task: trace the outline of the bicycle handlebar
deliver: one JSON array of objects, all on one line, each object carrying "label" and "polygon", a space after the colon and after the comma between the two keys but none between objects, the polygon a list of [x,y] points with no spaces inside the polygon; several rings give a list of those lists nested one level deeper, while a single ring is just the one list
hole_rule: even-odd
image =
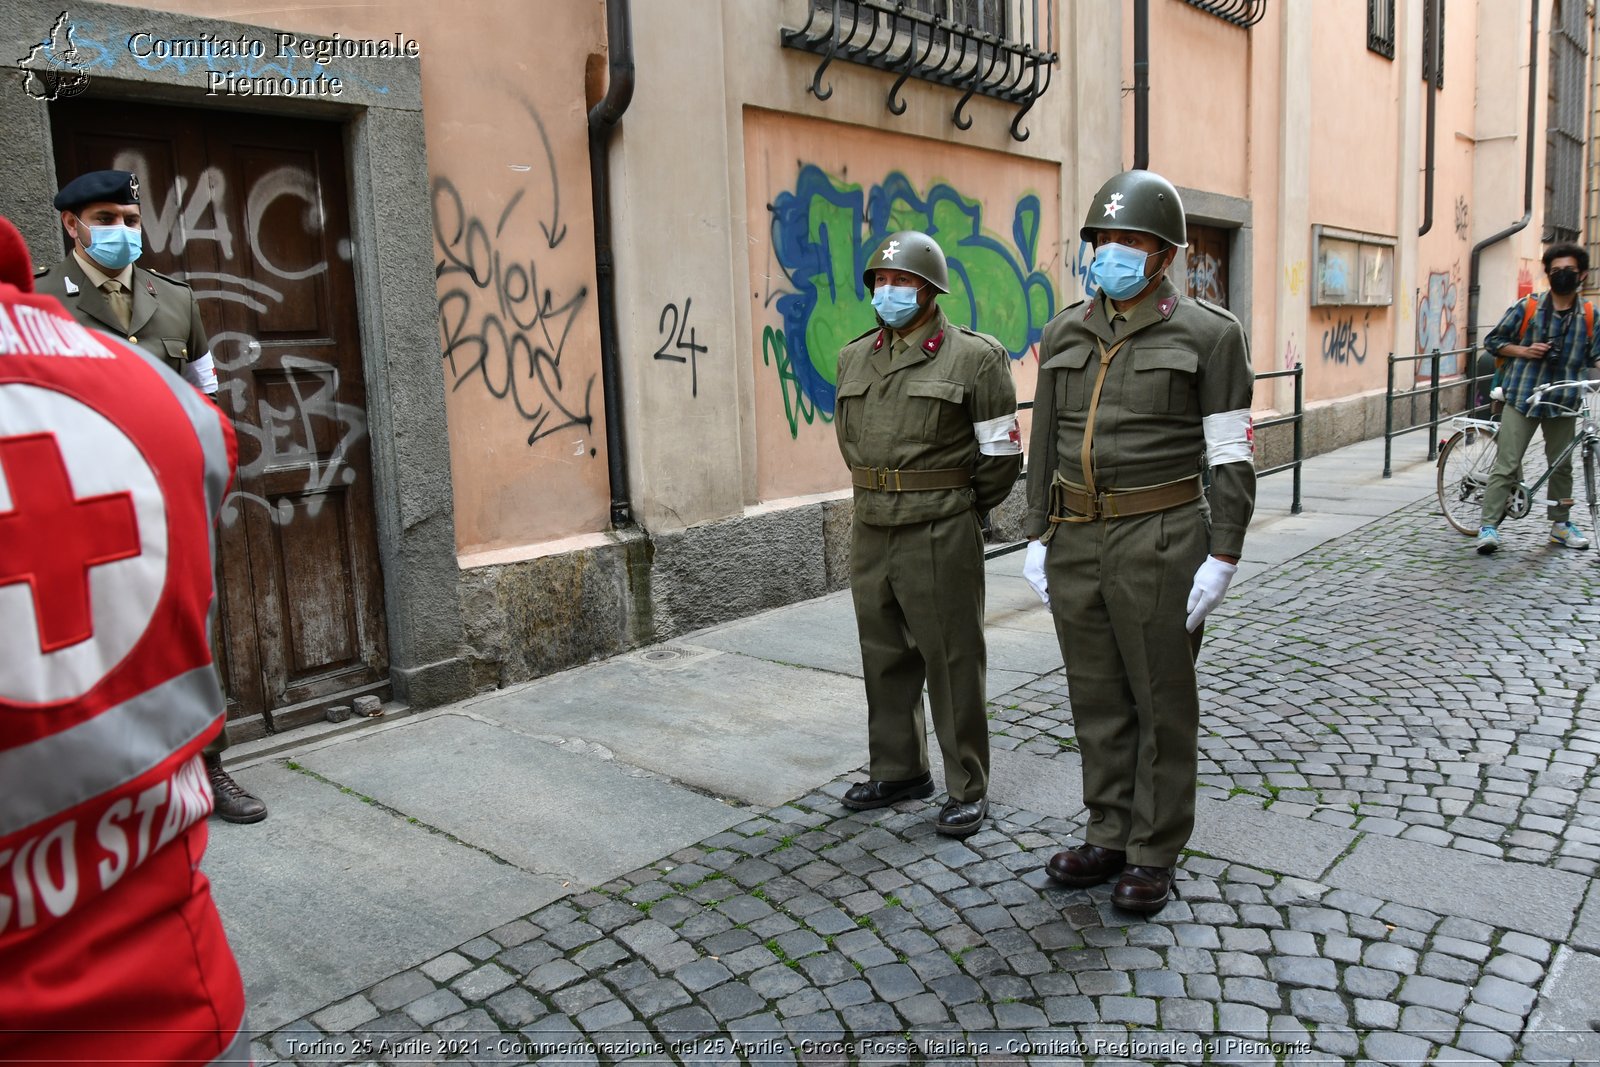
[{"label": "bicycle handlebar", "polygon": [[[1540,405],[1546,405],[1564,412],[1576,415],[1582,413],[1585,402],[1600,394],[1600,379],[1587,379],[1585,380],[1568,380],[1551,383],[1537,388],[1529,394],[1529,405],[1531,409]],[[1545,394],[1559,390],[1576,389],[1587,395],[1572,407],[1550,400],[1544,400]]]}]

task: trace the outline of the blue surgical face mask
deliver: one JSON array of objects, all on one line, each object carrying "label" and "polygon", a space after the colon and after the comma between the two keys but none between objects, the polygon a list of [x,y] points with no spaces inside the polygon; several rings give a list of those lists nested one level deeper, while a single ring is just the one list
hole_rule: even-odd
[{"label": "blue surgical face mask", "polygon": [[882,321],[891,327],[897,329],[906,325],[914,319],[919,311],[918,295],[921,287],[901,286],[880,286],[874,290],[872,300],[873,307]]},{"label": "blue surgical face mask", "polygon": [[121,225],[91,226],[79,219],[79,226],[87,232],[89,239],[85,250],[89,256],[102,266],[111,271],[119,271],[139,258],[142,252],[142,235],[141,230]]},{"label": "blue surgical face mask", "polygon": [[1108,243],[1097,248],[1088,276],[1100,289],[1113,299],[1122,300],[1130,298],[1142,290],[1151,280],[1145,273],[1146,262],[1152,253],[1144,253],[1122,244]]}]

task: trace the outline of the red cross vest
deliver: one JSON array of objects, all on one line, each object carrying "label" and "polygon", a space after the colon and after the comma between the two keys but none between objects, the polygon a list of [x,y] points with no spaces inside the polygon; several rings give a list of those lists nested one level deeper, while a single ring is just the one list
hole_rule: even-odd
[{"label": "red cross vest", "polygon": [[249,1063],[242,982],[200,863],[213,799],[199,750],[220,731],[223,702],[208,643],[214,524],[237,459],[233,431],[210,402],[144,352],[82,327],[53,299],[0,285],[0,1062]]}]

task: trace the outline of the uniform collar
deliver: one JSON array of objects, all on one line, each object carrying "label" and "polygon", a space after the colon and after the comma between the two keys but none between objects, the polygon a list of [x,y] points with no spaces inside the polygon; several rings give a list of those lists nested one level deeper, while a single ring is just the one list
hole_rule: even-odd
[{"label": "uniform collar", "polygon": [[131,263],[115,273],[108,273],[97,263],[85,254],[80,247],[74,244],[72,255],[94,288],[99,289],[109,280],[116,280],[131,293],[133,267]]},{"label": "uniform collar", "polygon": [[935,356],[943,345],[948,328],[948,321],[942,309],[935,304],[934,315],[923,325],[907,333],[898,333],[886,327],[881,329],[873,346],[874,352],[887,345],[892,346],[895,339],[904,341],[908,347],[891,361],[888,372],[915,365]]},{"label": "uniform collar", "polygon": [[1103,292],[1094,299],[1084,317],[1085,323],[1094,334],[1108,343],[1121,340],[1155,323],[1170,319],[1179,301],[1179,293],[1168,276],[1163,276],[1156,288],[1133,306],[1121,313],[1125,321],[1112,328],[1112,316],[1117,313],[1109,298]]}]

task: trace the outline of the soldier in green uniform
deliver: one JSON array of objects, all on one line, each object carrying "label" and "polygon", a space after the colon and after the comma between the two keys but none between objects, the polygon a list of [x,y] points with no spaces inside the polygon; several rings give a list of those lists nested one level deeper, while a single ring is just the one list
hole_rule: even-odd
[{"label": "soldier in green uniform", "polygon": [[[111,332],[153,353],[177,374],[214,399],[218,383],[196,297],[187,284],[134,265],[142,251],[139,180],[131,171],[104,170],[86,173],[64,185],[53,200],[73,248],[59,264],[35,273],[35,290],[55,297],[82,325]],[[215,797],[215,813],[227,821],[249,823],[266,818],[266,805],[243,788],[222,768],[221,753],[228,745],[226,730],[203,753]]]},{"label": "soldier in green uniform", "polygon": [[[1193,830],[1199,705],[1195,668],[1205,616],[1220,602],[1236,567],[1255,499],[1251,416],[1253,373],[1242,326],[1226,309],[1182,296],[1165,274],[1186,238],[1185,215],[1175,187],[1155,173],[1134,169],[1108,180],[1093,200],[1080,235],[1097,246],[1090,274],[1100,293],[1061,312],[1044,330],[1029,453],[1026,577],[1053,611],[1082,758],[1083,794],[1089,817],[1084,843],[1052,856],[1046,870],[1057,882],[1080,887],[1117,879],[1111,901],[1127,911],[1156,913],[1170,898],[1174,864]],[[1210,464],[1209,502],[1202,492],[1202,463]]]},{"label": "soldier in green uniform", "polygon": [[987,814],[989,750],[985,705],[984,564],[980,515],[1004,500],[1020,473],[1021,445],[1008,353],[996,339],[949,323],[935,297],[950,290],[945,256],[931,237],[915,231],[899,231],[883,240],[862,272],[882,326],[846,344],[839,357],[835,431],[854,486],[851,575],[868,706],[869,780],[850,787],[842,804],[857,811],[933,795],[921,693],[926,683],[949,794],[935,825],[939,833],[962,838],[979,831]]}]

